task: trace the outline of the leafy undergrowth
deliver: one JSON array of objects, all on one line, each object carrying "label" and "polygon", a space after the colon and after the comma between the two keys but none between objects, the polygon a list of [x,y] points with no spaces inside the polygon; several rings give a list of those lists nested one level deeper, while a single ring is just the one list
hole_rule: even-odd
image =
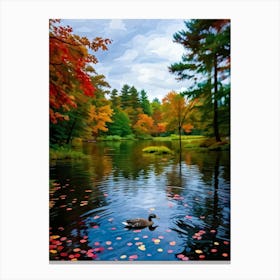
[{"label": "leafy undergrowth", "polygon": [[60,147],[50,148],[49,155],[50,153],[50,159],[53,160],[73,159],[82,159],[87,158],[87,154],[86,156],[84,153],[77,151],[75,151],[68,147],[64,147],[62,146]]},{"label": "leafy undergrowth", "polygon": [[152,153],[157,155],[166,154],[171,154],[173,153],[168,147],[164,146],[149,146],[145,148],[142,151],[146,153]]}]

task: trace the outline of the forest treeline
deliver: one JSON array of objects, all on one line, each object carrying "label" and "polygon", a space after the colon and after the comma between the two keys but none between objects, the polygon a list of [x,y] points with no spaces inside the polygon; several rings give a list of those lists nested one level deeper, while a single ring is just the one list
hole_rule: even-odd
[{"label": "forest treeline", "polygon": [[224,136],[229,136],[230,131],[230,20],[191,20],[185,22],[186,30],[182,30],[175,33],[173,39],[175,43],[183,44],[185,51],[180,62],[176,62],[169,67],[170,73],[175,75],[177,79],[183,80],[187,79],[190,86],[186,91],[181,93],[173,91],[167,92],[162,100],[156,99],[150,101],[144,85],[142,89],[137,89],[134,85],[124,84],[121,89],[111,89],[110,83],[105,76],[95,71],[94,66],[99,62],[94,54],[99,50],[109,51],[110,39],[96,38],[92,41],[74,34],[71,27],[61,25],[59,20],[50,20],[50,125],[50,144],[62,145],[70,143],[72,139],[76,137],[88,140],[111,136],[131,138],[144,138],[152,136],[167,136],[171,134],[189,134],[214,136],[217,142]]}]

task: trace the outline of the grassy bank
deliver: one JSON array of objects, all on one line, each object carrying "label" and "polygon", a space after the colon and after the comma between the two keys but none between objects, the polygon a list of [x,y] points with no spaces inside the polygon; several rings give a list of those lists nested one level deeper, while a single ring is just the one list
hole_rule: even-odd
[{"label": "grassy bank", "polygon": [[82,159],[87,158],[87,155],[79,151],[75,151],[70,148],[71,147],[65,146],[54,146],[56,147],[51,147],[49,151],[50,159],[50,160],[54,160],[73,159]]}]

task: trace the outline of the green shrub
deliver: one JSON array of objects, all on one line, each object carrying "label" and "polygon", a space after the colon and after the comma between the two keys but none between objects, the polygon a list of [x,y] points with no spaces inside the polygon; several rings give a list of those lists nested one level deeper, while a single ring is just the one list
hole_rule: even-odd
[{"label": "green shrub", "polygon": [[134,134],[130,134],[125,136],[122,138],[125,140],[136,140],[135,135]]},{"label": "green shrub", "polygon": [[49,155],[50,153],[50,159],[53,160],[74,159],[83,159],[87,157],[88,156],[83,153],[78,151],[74,151],[67,147],[66,147],[60,146],[62,147],[50,148]]},{"label": "green shrub", "polygon": [[149,146],[145,148],[142,151],[146,153],[151,153],[159,155],[162,154],[171,154],[173,153],[168,147],[164,146]]}]

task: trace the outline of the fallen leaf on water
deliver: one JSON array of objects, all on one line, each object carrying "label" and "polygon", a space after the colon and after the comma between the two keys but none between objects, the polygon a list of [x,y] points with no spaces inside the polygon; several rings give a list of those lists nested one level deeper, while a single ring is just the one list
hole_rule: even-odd
[{"label": "fallen leaf on water", "polygon": [[159,239],[164,239],[164,236],[158,236]]},{"label": "fallen leaf on water", "polygon": [[134,233],[138,233],[142,231],[139,229],[137,230],[133,230]]},{"label": "fallen leaf on water", "polygon": [[82,239],[81,238],[80,243],[84,243],[88,241],[84,239]]},{"label": "fallen leaf on water", "polygon": [[216,253],[218,251],[216,250],[218,249],[215,248],[211,249],[212,254],[213,253]]},{"label": "fallen leaf on water", "polygon": [[60,240],[62,241],[64,241],[68,238],[66,237],[61,237]]},{"label": "fallen leaf on water", "polygon": [[72,258],[71,261],[77,261],[77,258]]},{"label": "fallen leaf on water", "polygon": [[173,253],[173,250],[170,249],[166,252],[170,253]]},{"label": "fallen leaf on water", "polygon": [[127,246],[132,246],[134,244],[130,242],[129,243],[128,241]]},{"label": "fallen leaf on water", "polygon": [[75,248],[74,247],[73,252],[78,252],[82,250],[79,248]]},{"label": "fallen leaf on water", "polygon": [[121,237],[116,237],[116,240],[121,240],[123,238]]},{"label": "fallen leaf on water", "polygon": [[228,254],[227,253],[223,253],[222,256],[224,257],[228,257]]},{"label": "fallen leaf on water", "polygon": [[71,253],[68,257],[68,258],[73,259],[75,256],[72,254]]},{"label": "fallen leaf on water", "polygon": [[88,239],[88,236],[84,235],[86,236],[83,236],[83,239]]},{"label": "fallen leaf on water", "polygon": [[163,252],[163,249],[162,248],[158,248],[157,251],[159,252]]},{"label": "fallen leaf on water", "polygon": [[204,259],[205,257],[205,255],[199,255],[200,260],[201,259]]},{"label": "fallen leaf on water", "polygon": [[138,246],[142,245],[144,243],[142,242],[136,242],[135,245]]},{"label": "fallen leaf on water", "polygon": [[91,253],[87,253],[87,256],[91,258],[96,258],[98,256],[94,254],[90,252]]},{"label": "fallen leaf on water", "polygon": [[57,239],[61,237],[58,235],[53,235],[49,238],[53,239]]},{"label": "fallen leaf on water", "polygon": [[140,238],[139,237],[135,237],[134,240],[139,240]]},{"label": "fallen leaf on water", "polygon": [[171,232],[171,230],[170,229],[166,229],[166,232]]},{"label": "fallen leaf on water", "polygon": [[101,217],[97,215],[93,217],[93,219],[97,219]]},{"label": "fallen leaf on water", "polygon": [[176,242],[174,241],[172,241],[168,243],[172,246],[175,246],[176,244]]},{"label": "fallen leaf on water", "polygon": [[103,194],[105,198],[106,197],[109,195],[106,193]]},{"label": "fallen leaf on water", "polygon": [[99,246],[101,244],[98,242],[94,242],[95,247],[96,246]]},{"label": "fallen leaf on water", "polygon": [[106,241],[105,244],[107,245],[111,245],[113,243],[110,241]]},{"label": "fallen leaf on water", "polygon": [[198,249],[194,251],[196,252],[194,253],[201,254],[203,253],[203,251]]},{"label": "fallen leaf on water", "polygon": [[116,228],[114,227],[112,227],[111,230],[116,230]]},{"label": "fallen leaf on water", "polygon": [[59,246],[57,247],[58,251],[60,251],[65,247],[63,246]]},{"label": "fallen leaf on water", "polygon": [[217,231],[213,229],[209,231],[212,233],[215,233]]},{"label": "fallen leaf on water", "polygon": [[146,250],[145,245],[140,245],[138,248],[139,250],[144,251]]},{"label": "fallen leaf on water", "polygon": [[185,257],[182,258],[183,261],[188,261],[189,259],[189,258],[185,256]]},{"label": "fallen leaf on water", "polygon": [[160,239],[157,239],[153,238],[152,240],[155,244],[159,244],[160,243]]},{"label": "fallen leaf on water", "polygon": [[106,249],[110,250],[113,250],[113,247],[109,247]]},{"label": "fallen leaf on water", "polygon": [[224,244],[227,245],[230,243],[227,241],[223,241]]},{"label": "fallen leaf on water", "polygon": [[190,219],[193,217],[189,215],[186,215],[185,218]]},{"label": "fallen leaf on water", "polygon": [[121,254],[120,259],[124,259],[127,258],[127,255],[122,255]]},{"label": "fallen leaf on water", "polygon": [[109,218],[108,221],[111,222],[115,219],[113,218]]},{"label": "fallen leaf on water", "polygon": [[138,255],[133,255],[129,256],[129,259],[134,260],[132,259],[137,259],[138,257]]},{"label": "fallen leaf on water", "polygon": [[154,208],[150,208],[150,211],[154,211],[156,209]]},{"label": "fallen leaf on water", "polygon": [[79,258],[81,255],[78,253],[77,252],[74,256],[76,257],[74,258]]},{"label": "fallen leaf on water", "polygon": [[55,254],[57,253],[57,250],[50,250],[50,253]]},{"label": "fallen leaf on water", "polygon": [[94,225],[92,228],[96,229],[100,227],[98,225]]},{"label": "fallen leaf on water", "polygon": [[61,252],[60,255],[61,257],[65,257],[69,254],[65,252]]},{"label": "fallen leaf on water", "polygon": [[152,254],[148,253],[147,255],[148,257],[152,256]]},{"label": "fallen leaf on water", "polygon": [[84,191],[87,193],[89,193],[93,191],[89,189]]},{"label": "fallen leaf on water", "polygon": [[143,236],[144,240],[145,239],[149,237],[146,235]]},{"label": "fallen leaf on water", "polygon": [[182,254],[178,254],[177,257],[177,258],[181,259],[186,256]]},{"label": "fallen leaf on water", "polygon": [[214,245],[219,245],[219,242],[214,242]]}]

